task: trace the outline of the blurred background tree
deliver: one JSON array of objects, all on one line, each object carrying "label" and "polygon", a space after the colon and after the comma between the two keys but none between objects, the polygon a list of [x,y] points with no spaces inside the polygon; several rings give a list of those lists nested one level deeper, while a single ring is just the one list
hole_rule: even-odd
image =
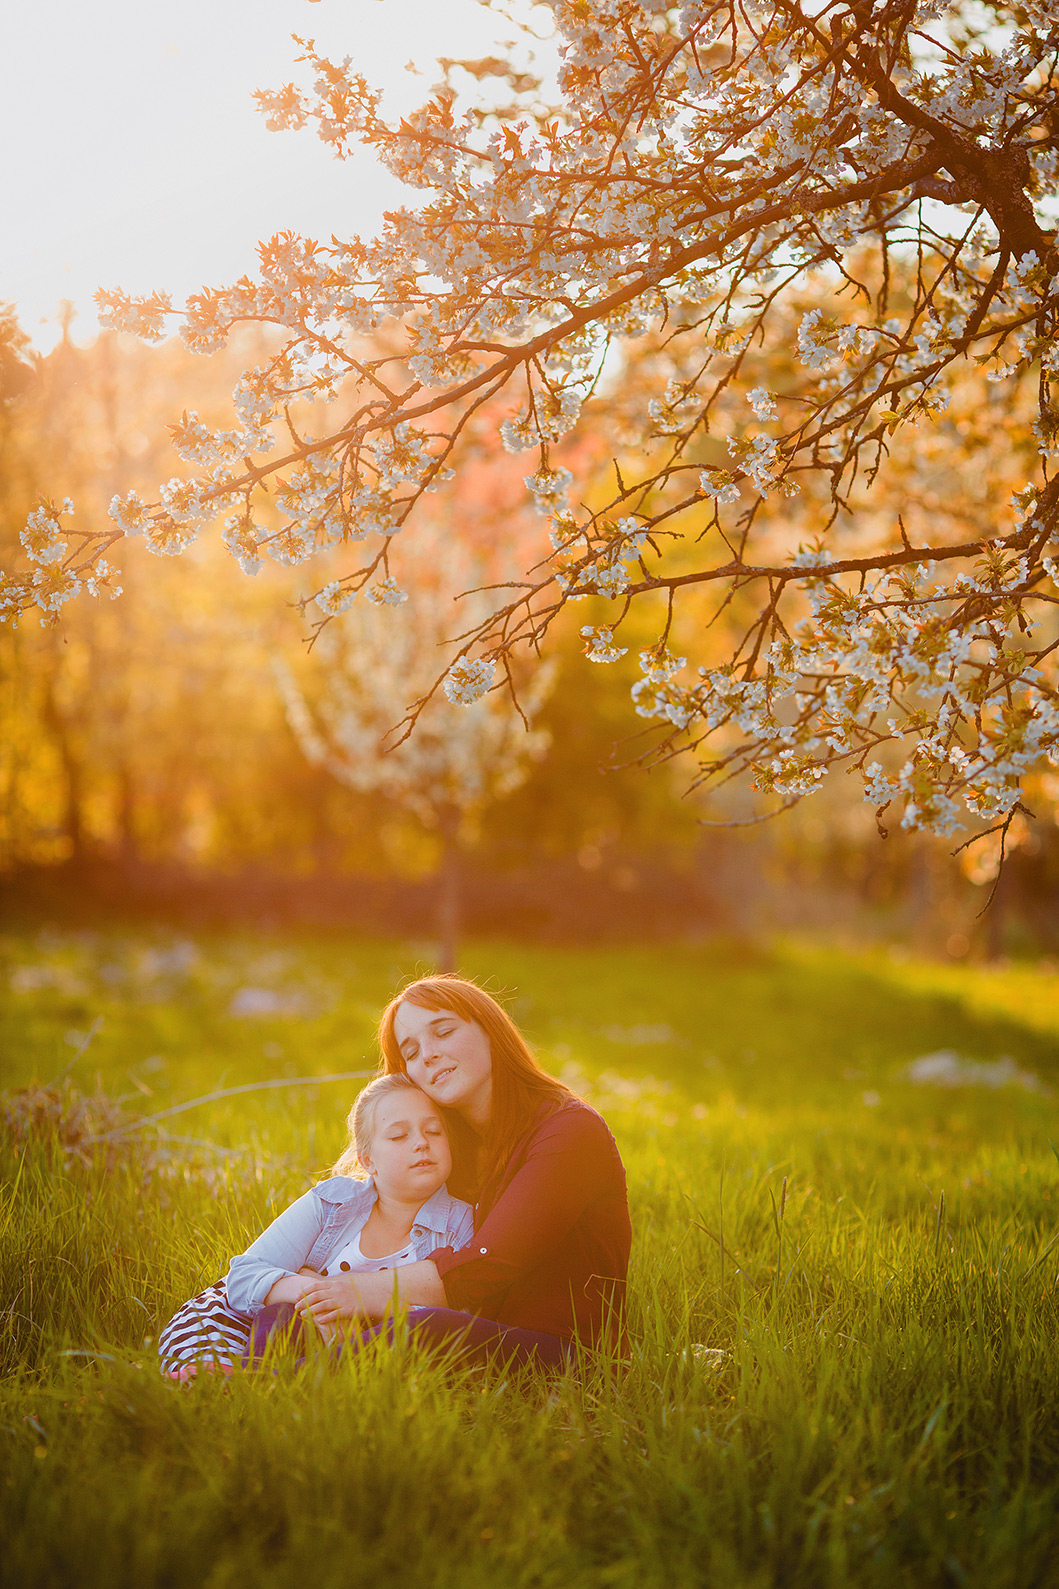
[{"label": "blurred background tree", "polygon": [[[306,758],[355,791],[379,791],[438,836],[438,929],[441,970],[456,971],[461,911],[460,886],[463,857],[479,832],[483,812],[524,783],[530,764],[545,754],[549,735],[533,726],[550,691],[555,667],[538,668],[526,681],[512,680],[511,689],[489,693],[466,708],[455,707],[434,685],[443,648],[455,633],[482,622],[495,607],[494,591],[505,575],[493,546],[476,547],[445,523],[420,541],[424,563],[409,593],[390,586],[379,599],[340,597],[337,612],[325,598],[324,609],[337,619],[321,630],[305,672],[311,674],[303,690],[282,653],[274,659],[290,724]],[[469,592],[457,605],[453,589]],[[410,708],[417,709],[414,726],[406,719]]]}]

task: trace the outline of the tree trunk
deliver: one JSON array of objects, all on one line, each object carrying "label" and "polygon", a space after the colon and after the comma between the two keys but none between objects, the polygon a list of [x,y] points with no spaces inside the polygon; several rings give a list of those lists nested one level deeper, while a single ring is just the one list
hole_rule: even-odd
[{"label": "tree trunk", "polygon": [[927,839],[919,839],[914,845],[910,862],[907,890],[909,933],[912,942],[920,952],[929,953],[933,945],[935,936],[936,881],[931,848]]},{"label": "tree trunk", "polygon": [[459,819],[455,812],[447,812],[441,817],[442,856],[438,876],[438,898],[439,970],[444,973],[456,973],[461,911],[461,850],[459,842]]},{"label": "tree trunk", "polygon": [[1005,952],[1012,897],[1011,855],[1007,854],[996,881],[991,901],[984,914],[985,936],[985,953],[988,962],[995,962],[1001,959]]},{"label": "tree trunk", "polygon": [[127,762],[122,760],[117,767],[118,787],[118,846],[120,863],[126,868],[132,868],[139,859],[137,832],[135,787],[131,770]]},{"label": "tree trunk", "polygon": [[62,818],[62,831],[70,846],[70,859],[77,863],[83,859],[85,847],[83,816],[83,771],[81,762],[74,750],[66,722],[57,700],[53,678],[48,677],[45,684],[42,716],[55,741],[64,775],[64,808]]}]

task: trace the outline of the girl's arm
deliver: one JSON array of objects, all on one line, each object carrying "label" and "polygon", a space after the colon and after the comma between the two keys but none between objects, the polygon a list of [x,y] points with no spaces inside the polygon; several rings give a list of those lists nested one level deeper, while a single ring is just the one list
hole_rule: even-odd
[{"label": "girl's arm", "polygon": [[[269,1301],[297,1301],[310,1281],[298,1275],[323,1227],[325,1206],[311,1190],[285,1210],[245,1252],[234,1258],[226,1278],[226,1288],[230,1306],[242,1312],[255,1313]],[[274,1288],[281,1282],[290,1282],[283,1287],[285,1295],[273,1295]]]},{"label": "girl's arm", "polygon": [[320,1272],[304,1266],[296,1275],[284,1275],[274,1283],[265,1297],[264,1301],[267,1306],[284,1302],[297,1303],[314,1282],[321,1278]]},{"label": "girl's arm", "polygon": [[356,1274],[342,1274],[319,1278],[318,1282],[302,1281],[305,1289],[296,1301],[299,1313],[326,1327],[346,1318],[362,1317],[374,1320],[382,1319],[393,1305],[447,1307],[444,1285],[432,1260],[427,1259],[396,1268]]}]

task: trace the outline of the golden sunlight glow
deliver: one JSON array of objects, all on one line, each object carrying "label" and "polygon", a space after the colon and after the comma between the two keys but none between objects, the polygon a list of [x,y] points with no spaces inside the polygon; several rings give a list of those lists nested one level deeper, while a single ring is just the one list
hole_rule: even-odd
[{"label": "golden sunlight glow", "polygon": [[141,0],[36,0],[35,5],[9,9],[5,19],[6,85],[0,108],[3,147],[10,152],[5,172],[5,234],[0,250],[0,300],[14,301],[23,327],[43,351],[58,340],[61,301],[73,302],[76,340],[90,340],[97,328],[92,294],[101,286],[144,292],[167,288],[176,302],[205,284],[220,285],[254,268],[256,239],[286,228],[322,237],[373,232],[384,208],[400,202],[400,186],[366,154],[338,166],[312,134],[269,134],[250,97],[255,88],[275,87],[296,75],[294,33],[313,38],[340,58],[350,52],[367,79],[385,90],[389,109],[404,112],[431,86],[436,57],[486,54],[504,34],[504,23],[468,0],[222,0],[183,0],[179,6],[144,5]]}]

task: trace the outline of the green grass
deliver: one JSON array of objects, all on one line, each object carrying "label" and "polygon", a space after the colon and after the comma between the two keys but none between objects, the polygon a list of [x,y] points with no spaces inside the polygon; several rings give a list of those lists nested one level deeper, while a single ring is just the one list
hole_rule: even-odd
[{"label": "green grass", "polygon": [[[175,1305],[225,1269],[228,1256],[334,1158],[352,1088],[341,1083],[242,1095],[166,1121],[167,1129],[215,1146],[157,1142],[68,1161],[49,1132],[1,1142],[0,1553],[10,1583],[146,1587],[421,1585],[423,1589],[902,1585],[1018,1589],[1059,1584],[1059,1242],[1059,1120],[1059,996],[1047,969],[978,970],[780,945],[567,951],[475,944],[466,967],[505,991],[548,1064],[576,1079],[613,1125],[627,1163],[635,1233],[629,1367],[558,1381],[443,1369],[399,1348],[346,1365],[173,1388],[155,1374],[153,1339]],[[332,938],[156,940],[60,934],[0,942],[0,1040],[6,1088],[60,1076],[69,1098],[99,1091],[135,1115],[248,1081],[357,1069],[372,1062],[372,1020],[399,978],[429,961],[416,946]],[[983,1062],[1009,1055],[1047,1090],[919,1087],[905,1076],[911,1059],[944,1046]],[[232,996],[248,987],[278,989],[292,1015],[231,1015]],[[726,1349],[720,1370],[693,1351],[697,1343]]]}]

